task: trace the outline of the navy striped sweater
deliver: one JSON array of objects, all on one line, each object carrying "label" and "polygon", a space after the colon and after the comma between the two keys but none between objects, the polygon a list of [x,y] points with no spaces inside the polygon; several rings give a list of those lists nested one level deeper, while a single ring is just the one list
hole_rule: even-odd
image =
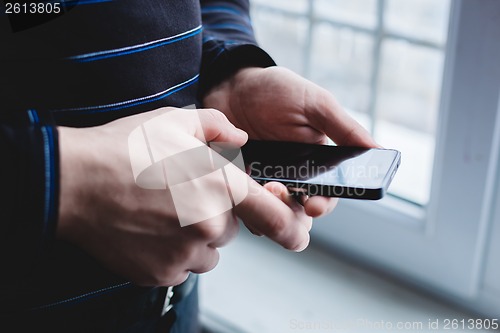
[{"label": "navy striped sweater", "polygon": [[0,139],[2,188],[0,192],[0,256],[2,267],[0,279],[0,310],[13,312],[42,307],[86,295],[98,295],[100,291],[127,283],[101,267],[90,257],[69,245],[55,240],[54,235],[57,223],[59,170],[57,125],[81,127],[99,125],[118,118],[166,106],[182,106],[198,104],[205,92],[239,68],[247,66],[270,66],[274,64],[271,58],[256,45],[249,16],[249,3],[244,0],[223,1],[203,0],[82,0],[71,2],[75,7],[53,20],[24,30],[13,32],[10,17],[0,12]]}]

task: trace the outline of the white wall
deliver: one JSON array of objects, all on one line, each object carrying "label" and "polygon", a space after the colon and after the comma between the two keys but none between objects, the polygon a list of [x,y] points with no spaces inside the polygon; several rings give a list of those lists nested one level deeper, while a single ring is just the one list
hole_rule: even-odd
[{"label": "white wall", "polygon": [[496,198],[494,202],[494,207],[492,223],[490,231],[489,247],[486,259],[487,261],[485,273],[484,288],[488,291],[495,293],[497,293],[500,298],[500,168],[499,166],[497,183],[496,190],[497,188]]}]

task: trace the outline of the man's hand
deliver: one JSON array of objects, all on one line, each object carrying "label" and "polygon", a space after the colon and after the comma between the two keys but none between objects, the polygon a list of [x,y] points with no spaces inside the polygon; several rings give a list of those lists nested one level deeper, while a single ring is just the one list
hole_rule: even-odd
[{"label": "man's hand", "polygon": [[[277,67],[267,68],[246,68],[239,71],[231,78],[223,82],[211,90],[204,98],[204,105],[221,110],[235,126],[246,131],[251,139],[286,141],[295,141],[320,144],[326,143],[329,136],[337,145],[345,145],[369,147],[376,147],[377,145],[365,129],[361,126],[344,111],[332,95],[326,90],[286,69]],[[321,197],[313,197],[305,202],[305,212],[309,215],[314,217],[326,214],[333,209],[338,200]],[[284,186],[275,183],[269,184],[280,197],[286,197],[287,190]]]},{"label": "man's hand", "polygon": [[[189,272],[201,273],[213,269],[218,261],[217,248],[226,244],[238,231],[235,215],[239,216],[250,229],[267,236],[288,249],[301,250],[308,245],[311,220],[293,200],[281,200],[249,178],[244,172],[238,169],[231,174],[233,181],[248,183],[249,194],[236,208],[218,216],[181,228],[171,192],[167,185],[164,190],[143,189],[136,184],[129,155],[128,139],[131,132],[151,119],[155,120],[168,112],[175,112],[169,121],[156,127],[155,140],[159,140],[155,146],[166,151],[186,151],[207,142],[223,142],[238,146],[243,145],[247,139],[247,134],[233,126],[222,113],[215,110],[178,110],[168,108],[124,118],[102,126],[80,129],[60,127],[61,184],[58,237],[73,243],[91,254],[107,267],[141,285],[175,285],[184,281]],[[211,197],[200,203],[189,196],[183,196],[180,203],[194,212],[210,208]],[[208,185],[214,196],[227,190],[226,182],[215,179]],[[174,171],[190,180],[189,168],[179,165]]]}]

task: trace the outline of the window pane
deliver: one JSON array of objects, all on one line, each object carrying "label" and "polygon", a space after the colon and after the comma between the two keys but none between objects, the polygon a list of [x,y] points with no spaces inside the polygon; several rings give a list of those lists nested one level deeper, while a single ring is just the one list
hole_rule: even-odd
[{"label": "window pane", "polygon": [[257,6],[262,5],[270,7],[282,9],[288,11],[296,12],[298,13],[302,13],[306,12],[308,5],[308,0],[252,0],[250,4]]},{"label": "window pane", "polygon": [[434,134],[438,109],[444,55],[441,51],[412,45],[403,41],[393,40],[383,42],[377,108],[378,114],[382,119],[397,123],[411,129],[427,133]]},{"label": "window pane", "polygon": [[391,188],[391,192],[424,205],[427,201],[430,188],[435,132],[439,103],[441,80],[443,68],[444,55],[442,51],[412,45],[406,42],[397,40],[387,40],[383,43],[376,110],[377,118],[375,122],[375,131],[376,139],[384,146],[401,150],[403,154],[403,162]]},{"label": "window pane", "polygon": [[365,27],[373,28],[376,24],[376,14],[377,0],[315,0],[314,6],[315,8],[315,16],[322,18],[328,18]]},{"label": "window pane", "polygon": [[304,51],[307,26],[307,22],[305,18],[297,18],[278,13],[270,12],[264,9],[257,8],[252,13],[252,18],[255,31],[256,37],[260,44],[273,58],[279,65],[289,68],[298,73],[303,73]]},{"label": "window pane", "polygon": [[386,11],[386,27],[388,30],[431,41],[443,45],[446,40],[448,19],[450,4],[450,0],[387,0]]},{"label": "window pane", "polygon": [[314,29],[312,46],[310,70],[310,78],[315,82],[331,91],[345,107],[364,113],[368,112],[370,100],[370,74],[372,70],[373,63],[372,59],[373,39],[371,36],[363,33],[357,33],[348,28],[340,29],[334,27],[328,24],[317,24]]}]

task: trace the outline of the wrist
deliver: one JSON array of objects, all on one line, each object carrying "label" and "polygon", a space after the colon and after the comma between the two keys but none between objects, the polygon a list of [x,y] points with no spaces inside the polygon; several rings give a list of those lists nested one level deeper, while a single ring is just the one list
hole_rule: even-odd
[{"label": "wrist", "polygon": [[88,199],[92,196],[91,191],[98,191],[96,181],[103,169],[96,149],[101,144],[94,138],[99,137],[94,132],[96,128],[88,129],[90,128],[82,129],[66,127],[59,127],[60,179],[59,220],[56,234],[58,238],[70,241],[76,241],[75,237],[80,234],[79,227],[83,219],[89,219],[93,209],[92,204]]},{"label": "wrist", "polygon": [[231,123],[236,124],[236,120],[234,119],[234,115],[230,112],[237,109],[240,98],[240,88],[245,81],[245,80],[259,72],[266,70],[266,68],[256,67],[246,67],[238,70],[232,75],[210,89],[203,97],[203,106],[207,108],[213,108],[222,112],[227,116]]}]

